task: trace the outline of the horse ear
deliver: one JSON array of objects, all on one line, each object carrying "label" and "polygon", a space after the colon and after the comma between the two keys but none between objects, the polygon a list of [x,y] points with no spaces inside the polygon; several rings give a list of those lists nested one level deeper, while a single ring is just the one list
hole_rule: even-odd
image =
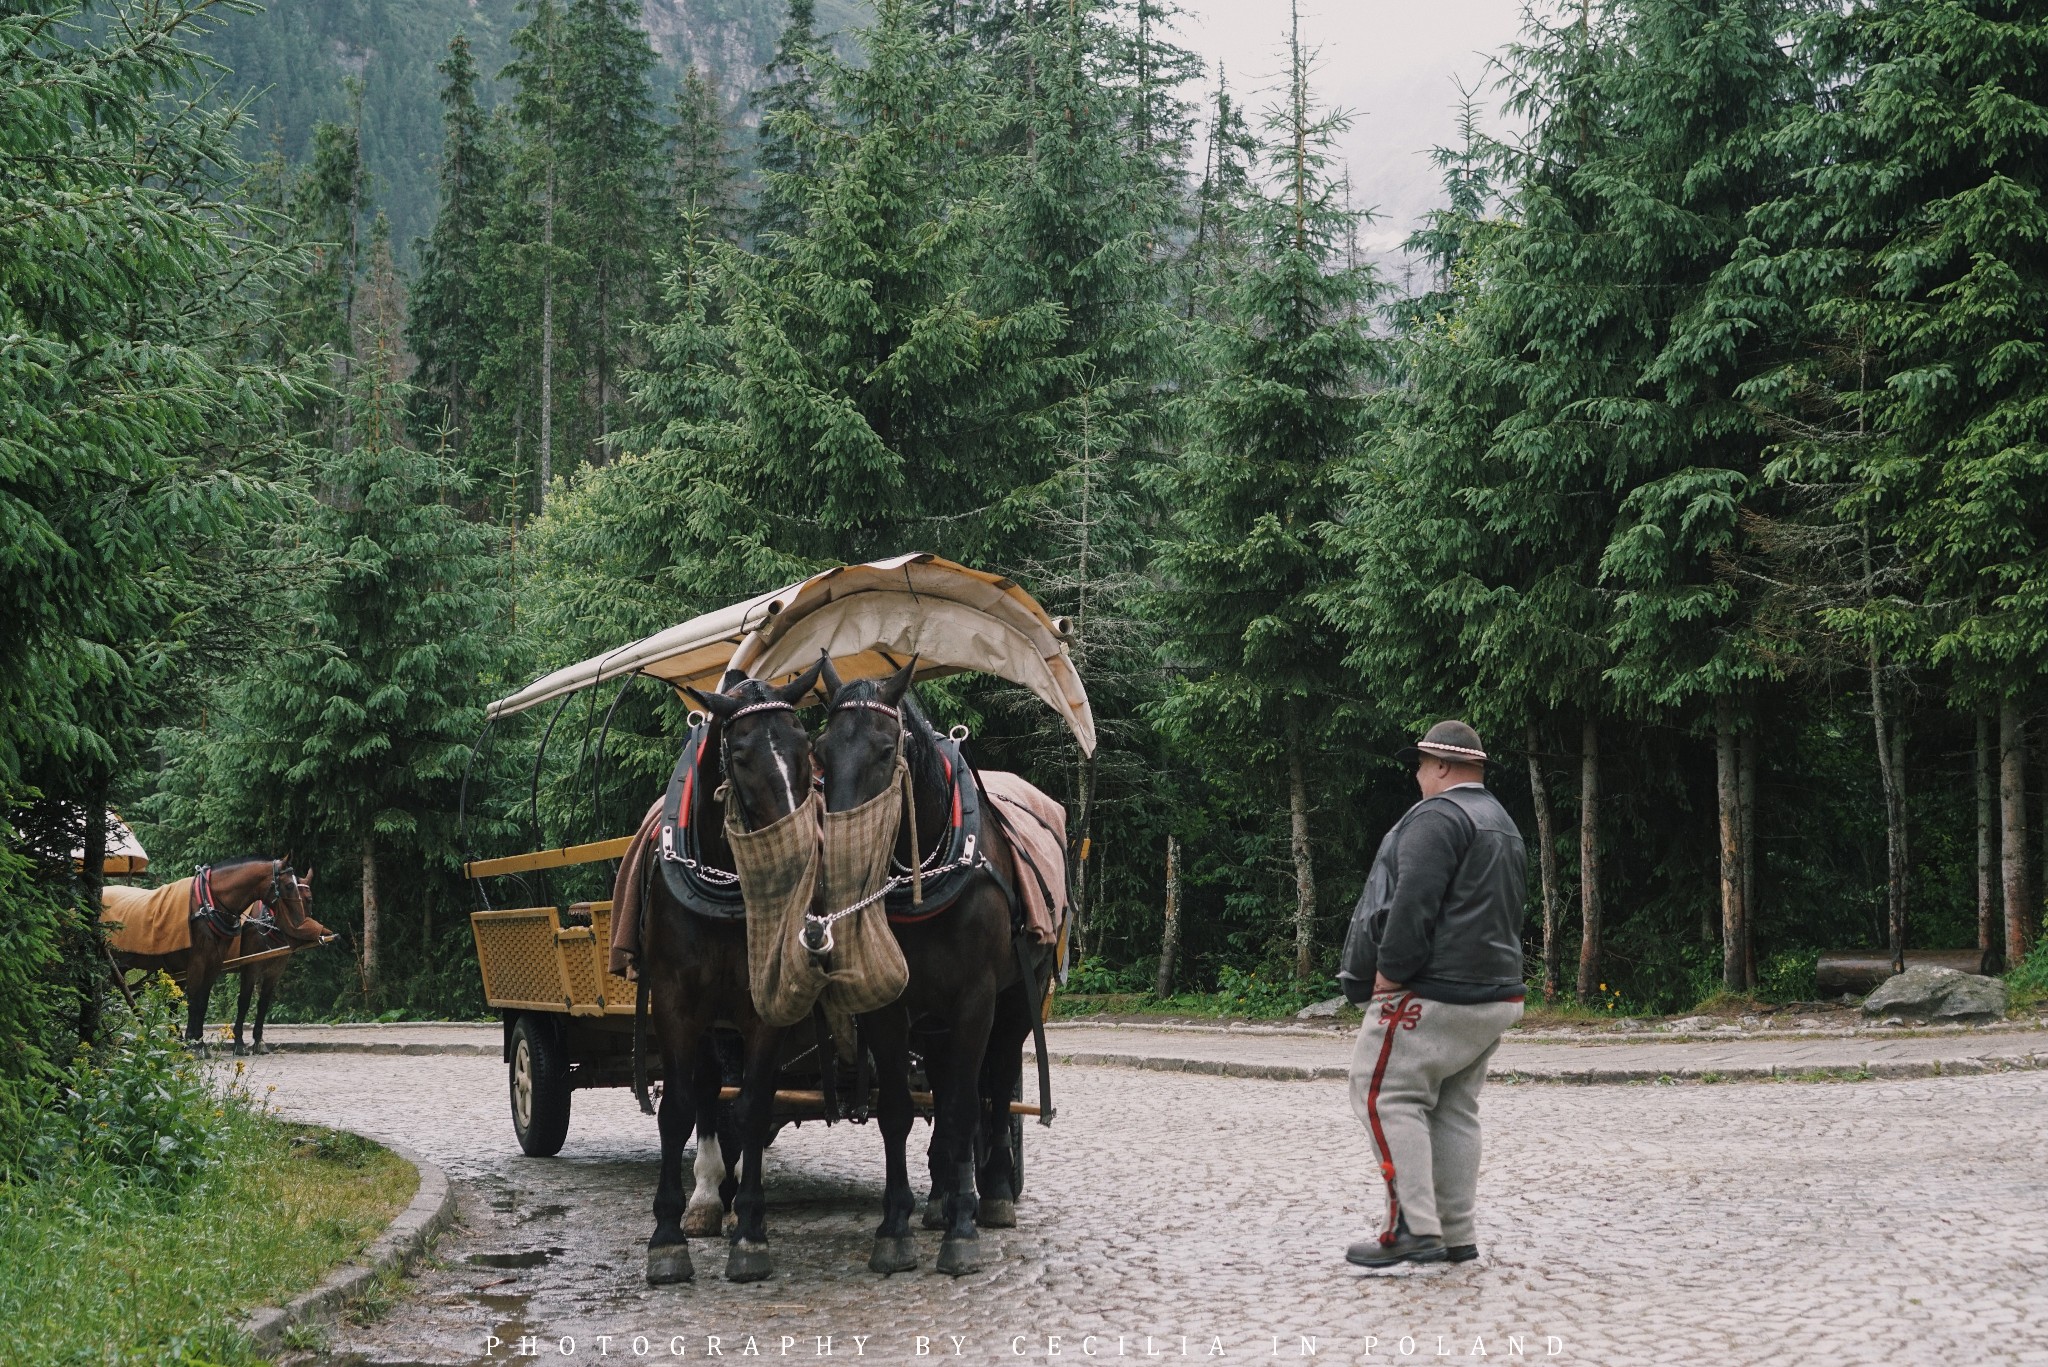
[{"label": "horse ear", "polygon": [[828,702],[837,697],[843,685],[832,665],[828,654],[821,649],[819,666],[821,678],[825,686]]},{"label": "horse ear", "polygon": [[899,706],[910,687],[919,658],[915,655],[883,684],[878,691],[878,700],[892,707]]},{"label": "horse ear", "polygon": [[789,683],[773,690],[775,696],[781,701],[788,703],[797,703],[814,689],[825,661],[821,654],[820,660]]},{"label": "horse ear", "polygon": [[685,685],[683,691],[703,710],[712,716],[723,719],[728,717],[743,705],[739,699],[733,698],[721,692],[707,693]]}]

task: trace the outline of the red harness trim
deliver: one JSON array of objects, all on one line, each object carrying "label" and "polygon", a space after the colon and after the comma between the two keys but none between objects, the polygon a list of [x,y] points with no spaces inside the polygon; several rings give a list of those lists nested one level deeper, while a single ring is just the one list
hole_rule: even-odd
[{"label": "red harness trim", "polygon": [[1381,1161],[1381,1170],[1388,1192],[1388,1213],[1379,1240],[1382,1245],[1391,1245],[1397,1237],[1400,1209],[1395,1187],[1395,1167],[1379,1115],[1378,1100],[1395,1036],[1399,1029],[1414,1030],[1421,1017],[1423,1008],[1412,992],[1381,1007],[1380,1020],[1384,1028],[1382,1045],[1369,1088],[1366,1103],[1369,1123]]},{"label": "red harness trim", "polygon": [[686,829],[689,822],[692,805],[692,795],[695,777],[701,765],[703,752],[708,742],[708,728],[705,735],[699,743],[689,771],[685,775],[680,797],[680,802],[677,820],[678,830]]}]

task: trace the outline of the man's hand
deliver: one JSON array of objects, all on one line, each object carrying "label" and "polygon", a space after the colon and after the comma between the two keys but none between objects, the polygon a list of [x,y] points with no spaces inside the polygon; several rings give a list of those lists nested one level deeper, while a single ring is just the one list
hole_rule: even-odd
[{"label": "man's hand", "polygon": [[1374,996],[1399,992],[1403,990],[1403,984],[1391,981],[1383,974],[1375,973]]}]

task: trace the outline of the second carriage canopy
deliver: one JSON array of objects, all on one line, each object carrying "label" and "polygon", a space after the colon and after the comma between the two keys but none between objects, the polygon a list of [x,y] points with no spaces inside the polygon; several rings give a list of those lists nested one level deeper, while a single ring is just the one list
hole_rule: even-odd
[{"label": "second carriage canopy", "polygon": [[885,676],[916,656],[919,679],[967,671],[993,674],[1028,689],[1062,716],[1085,754],[1093,754],[1097,739],[1090,705],[1066,644],[1067,627],[1011,580],[925,553],[911,553],[883,560],[834,568],[733,606],[714,611],[545,676],[488,708],[494,720],[610,679],[641,673],[681,687],[715,690],[729,667],[772,682],[794,677],[825,651],[844,680]]}]

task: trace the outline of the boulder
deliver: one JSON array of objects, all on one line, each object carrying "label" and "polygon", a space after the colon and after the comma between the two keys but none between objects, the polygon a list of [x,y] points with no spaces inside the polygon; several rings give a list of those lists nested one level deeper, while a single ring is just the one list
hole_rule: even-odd
[{"label": "boulder", "polygon": [[1719,1019],[1712,1017],[1695,1015],[1674,1020],[1667,1023],[1664,1028],[1673,1032],[1690,1033],[1710,1030],[1720,1024]]},{"label": "boulder", "polygon": [[1297,1012],[1297,1019],[1306,1020],[1335,1018],[1347,1004],[1346,999],[1340,995],[1308,1006]]},{"label": "boulder", "polygon": [[1882,982],[1862,1003],[1866,1016],[1908,1016],[1947,1021],[1973,1021],[2002,1019],[2006,1003],[2006,988],[2002,980],[1933,965],[1914,965]]}]

